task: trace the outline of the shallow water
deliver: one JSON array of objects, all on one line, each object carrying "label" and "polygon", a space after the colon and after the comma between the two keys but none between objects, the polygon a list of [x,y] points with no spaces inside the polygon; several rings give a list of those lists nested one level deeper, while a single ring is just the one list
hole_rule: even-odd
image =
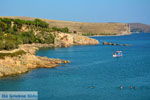
[{"label": "shallow water", "polygon": [[[96,37],[91,37],[97,39],[101,42],[102,41],[113,42],[123,44],[130,44],[133,46],[116,46],[102,45],[78,46],[74,46],[67,48],[43,49],[39,50],[36,55],[42,56],[46,56],[52,58],[58,58],[72,61],[70,64],[63,64],[59,67],[50,69],[44,69],[44,68],[33,70],[28,73],[18,76],[3,78],[0,81],[0,91],[38,91],[39,95],[39,100],[150,100],[150,34],[142,33],[144,34],[136,34],[124,36]],[[123,50],[123,57],[119,58],[112,58],[112,53],[117,50]],[[120,86],[124,87],[121,90]]]}]

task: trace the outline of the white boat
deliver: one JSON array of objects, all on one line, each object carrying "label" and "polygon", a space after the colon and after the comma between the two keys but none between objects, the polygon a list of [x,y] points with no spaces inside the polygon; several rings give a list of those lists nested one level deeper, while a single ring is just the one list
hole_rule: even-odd
[{"label": "white boat", "polygon": [[115,51],[117,52],[113,53],[113,57],[122,57],[123,56],[122,51]]}]

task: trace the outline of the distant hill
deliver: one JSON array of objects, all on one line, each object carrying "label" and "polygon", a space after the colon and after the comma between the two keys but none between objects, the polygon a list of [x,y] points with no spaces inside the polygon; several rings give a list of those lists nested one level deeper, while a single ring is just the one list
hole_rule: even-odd
[{"label": "distant hill", "polygon": [[150,25],[143,24],[139,23],[129,23],[131,31],[132,32],[139,32],[150,33]]},{"label": "distant hill", "polygon": [[[40,19],[47,22],[47,24],[48,22],[50,27],[54,27],[54,26],[62,28],[64,27],[68,27],[70,31],[71,32],[80,34],[85,33],[91,33],[99,35],[111,35],[122,34],[126,34],[130,33],[130,29],[128,24],[122,23],[84,23],[80,22],[64,21],[53,20],[45,19]],[[36,19],[31,17],[27,17],[11,16],[6,16],[4,17],[11,18],[19,19],[28,20],[33,20]]]}]

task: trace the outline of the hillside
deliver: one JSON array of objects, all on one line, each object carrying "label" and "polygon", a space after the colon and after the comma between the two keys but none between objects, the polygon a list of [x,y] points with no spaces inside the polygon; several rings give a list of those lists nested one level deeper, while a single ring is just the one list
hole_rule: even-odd
[{"label": "hillside", "polygon": [[[126,34],[130,33],[130,29],[128,24],[122,23],[83,23],[79,22],[65,21],[52,20],[44,19],[40,19],[47,22],[47,24],[48,22],[50,27],[54,27],[54,26],[62,28],[67,27],[69,28],[70,32],[75,33],[81,34],[84,33],[84,34],[91,33],[101,35],[111,35],[122,34]],[[23,19],[24,20],[33,20],[36,18],[27,17],[11,16],[12,17],[8,16],[10,17],[7,16],[7,18]]]},{"label": "hillside", "polygon": [[131,30],[131,32],[139,32],[150,33],[150,25],[143,24],[139,23],[129,23]]},{"label": "hillside", "polygon": [[[68,28],[66,27],[62,28],[56,27],[49,27],[49,24],[46,22],[40,19],[28,20],[19,19],[9,18],[0,18],[0,50],[7,50],[14,49],[18,48],[20,44],[30,44],[35,43],[48,44],[52,44],[66,47],[69,46],[78,44],[82,45],[91,44],[98,44],[98,41],[84,36],[79,36],[75,34],[70,33]],[[80,41],[76,42],[76,39],[77,41],[79,37],[80,39]]]}]

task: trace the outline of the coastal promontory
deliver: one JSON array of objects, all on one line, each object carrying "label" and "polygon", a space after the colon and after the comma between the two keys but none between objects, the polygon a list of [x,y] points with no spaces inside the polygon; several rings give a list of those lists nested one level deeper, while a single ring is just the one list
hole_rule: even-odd
[{"label": "coastal promontory", "polygon": [[61,65],[61,63],[70,63],[70,61],[66,60],[56,59],[44,57],[40,57],[35,55],[36,51],[40,49],[41,48],[50,48],[67,47],[75,45],[95,45],[100,43],[96,40],[85,36],[74,34],[70,32],[68,27],[62,27],[64,28],[56,27],[49,27],[48,23],[44,21],[39,19],[30,20],[16,19],[12,18],[8,18],[2,17],[4,18],[0,18],[0,77],[8,76],[12,75],[16,75],[24,73],[36,68],[50,68],[55,67]]}]

